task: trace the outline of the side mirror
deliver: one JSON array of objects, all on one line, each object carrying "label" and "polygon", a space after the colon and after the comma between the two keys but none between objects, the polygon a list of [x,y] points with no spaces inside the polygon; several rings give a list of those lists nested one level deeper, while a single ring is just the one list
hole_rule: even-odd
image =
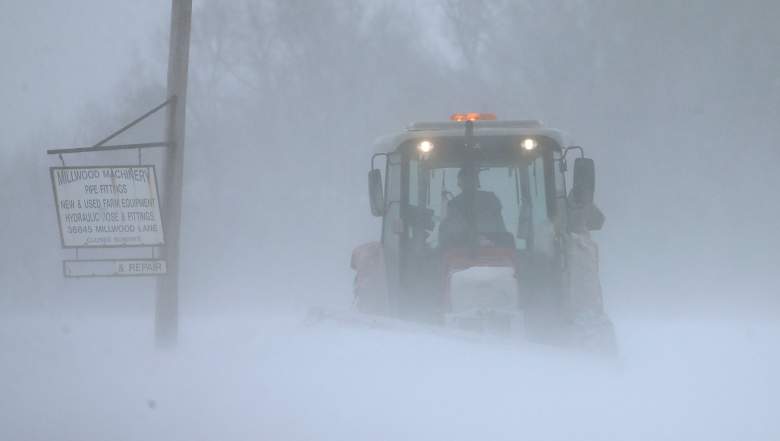
[{"label": "side mirror", "polygon": [[595,185],[595,168],[594,161],[589,158],[576,158],[574,165],[573,176],[572,197],[575,203],[582,205],[592,204],[594,199]]},{"label": "side mirror", "polygon": [[372,216],[380,217],[384,215],[385,209],[383,186],[381,171],[378,169],[373,169],[368,173],[369,195]]}]

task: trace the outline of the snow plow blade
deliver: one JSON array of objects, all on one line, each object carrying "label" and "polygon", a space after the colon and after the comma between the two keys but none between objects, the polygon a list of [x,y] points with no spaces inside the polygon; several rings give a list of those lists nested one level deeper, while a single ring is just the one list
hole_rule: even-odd
[{"label": "snow plow blade", "polygon": [[338,323],[357,328],[375,330],[417,334],[422,333],[447,338],[473,342],[482,342],[499,339],[505,341],[517,341],[525,343],[523,339],[508,339],[506,334],[491,332],[476,332],[472,330],[464,330],[454,326],[419,323],[383,316],[368,314],[350,310],[342,310],[319,308],[311,308],[308,313],[305,323],[310,326],[329,322]]},{"label": "snow plow blade", "polygon": [[510,332],[503,328],[481,325],[477,327],[471,326],[463,326],[462,317],[449,318],[441,325],[412,322],[395,318],[364,313],[352,310],[344,310],[320,308],[311,308],[306,317],[305,324],[311,327],[329,323],[334,323],[358,329],[409,334],[421,334],[473,343],[508,345],[512,347],[534,347],[542,349],[557,348],[578,351],[594,355],[610,357],[617,356],[617,348],[611,323],[607,320],[603,321],[584,320],[575,324],[568,340],[551,343],[537,342],[516,328]]}]

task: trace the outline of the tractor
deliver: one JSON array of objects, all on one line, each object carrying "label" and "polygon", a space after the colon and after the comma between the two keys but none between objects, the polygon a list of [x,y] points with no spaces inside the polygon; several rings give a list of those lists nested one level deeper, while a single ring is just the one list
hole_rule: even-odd
[{"label": "tractor", "polygon": [[[565,145],[563,134],[536,121],[498,121],[492,113],[456,113],[446,122],[420,122],[411,124],[405,131],[378,140],[367,179],[371,213],[382,220],[379,240],[354,248],[351,265],[355,271],[354,300],[359,313],[457,328],[461,330],[515,335],[520,334],[529,341],[548,344],[580,346],[601,351],[615,351],[614,329],[604,310],[598,270],[598,249],[589,232],[603,227],[604,216],[594,203],[595,179],[594,160],[585,157],[582,147]],[[570,187],[567,182],[568,162],[573,162]]]}]

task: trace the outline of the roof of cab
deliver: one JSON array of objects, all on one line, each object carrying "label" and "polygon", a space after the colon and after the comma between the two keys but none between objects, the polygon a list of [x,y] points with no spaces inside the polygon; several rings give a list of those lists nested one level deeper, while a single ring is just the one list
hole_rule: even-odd
[{"label": "roof of cab", "polygon": [[[394,151],[399,145],[409,140],[464,136],[465,130],[465,122],[418,122],[410,124],[405,131],[380,137],[374,142],[374,153],[386,153]],[[486,135],[499,136],[542,136],[550,138],[557,142],[561,147],[565,147],[566,136],[563,132],[554,129],[544,128],[541,122],[532,120],[523,120],[519,121],[474,121],[474,136]]]}]

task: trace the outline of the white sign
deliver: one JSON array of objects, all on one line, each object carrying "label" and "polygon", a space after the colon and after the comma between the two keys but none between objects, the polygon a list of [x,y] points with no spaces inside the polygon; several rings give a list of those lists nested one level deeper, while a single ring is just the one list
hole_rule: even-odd
[{"label": "white sign", "polygon": [[114,259],[112,260],[69,260],[63,261],[63,273],[65,277],[89,277],[112,276],[150,276],[166,274],[167,270],[167,265],[165,260],[153,259]]},{"label": "white sign", "polygon": [[63,247],[102,247],[157,246],[164,242],[155,169],[153,165],[139,166],[71,167],[52,167],[50,170]]}]

